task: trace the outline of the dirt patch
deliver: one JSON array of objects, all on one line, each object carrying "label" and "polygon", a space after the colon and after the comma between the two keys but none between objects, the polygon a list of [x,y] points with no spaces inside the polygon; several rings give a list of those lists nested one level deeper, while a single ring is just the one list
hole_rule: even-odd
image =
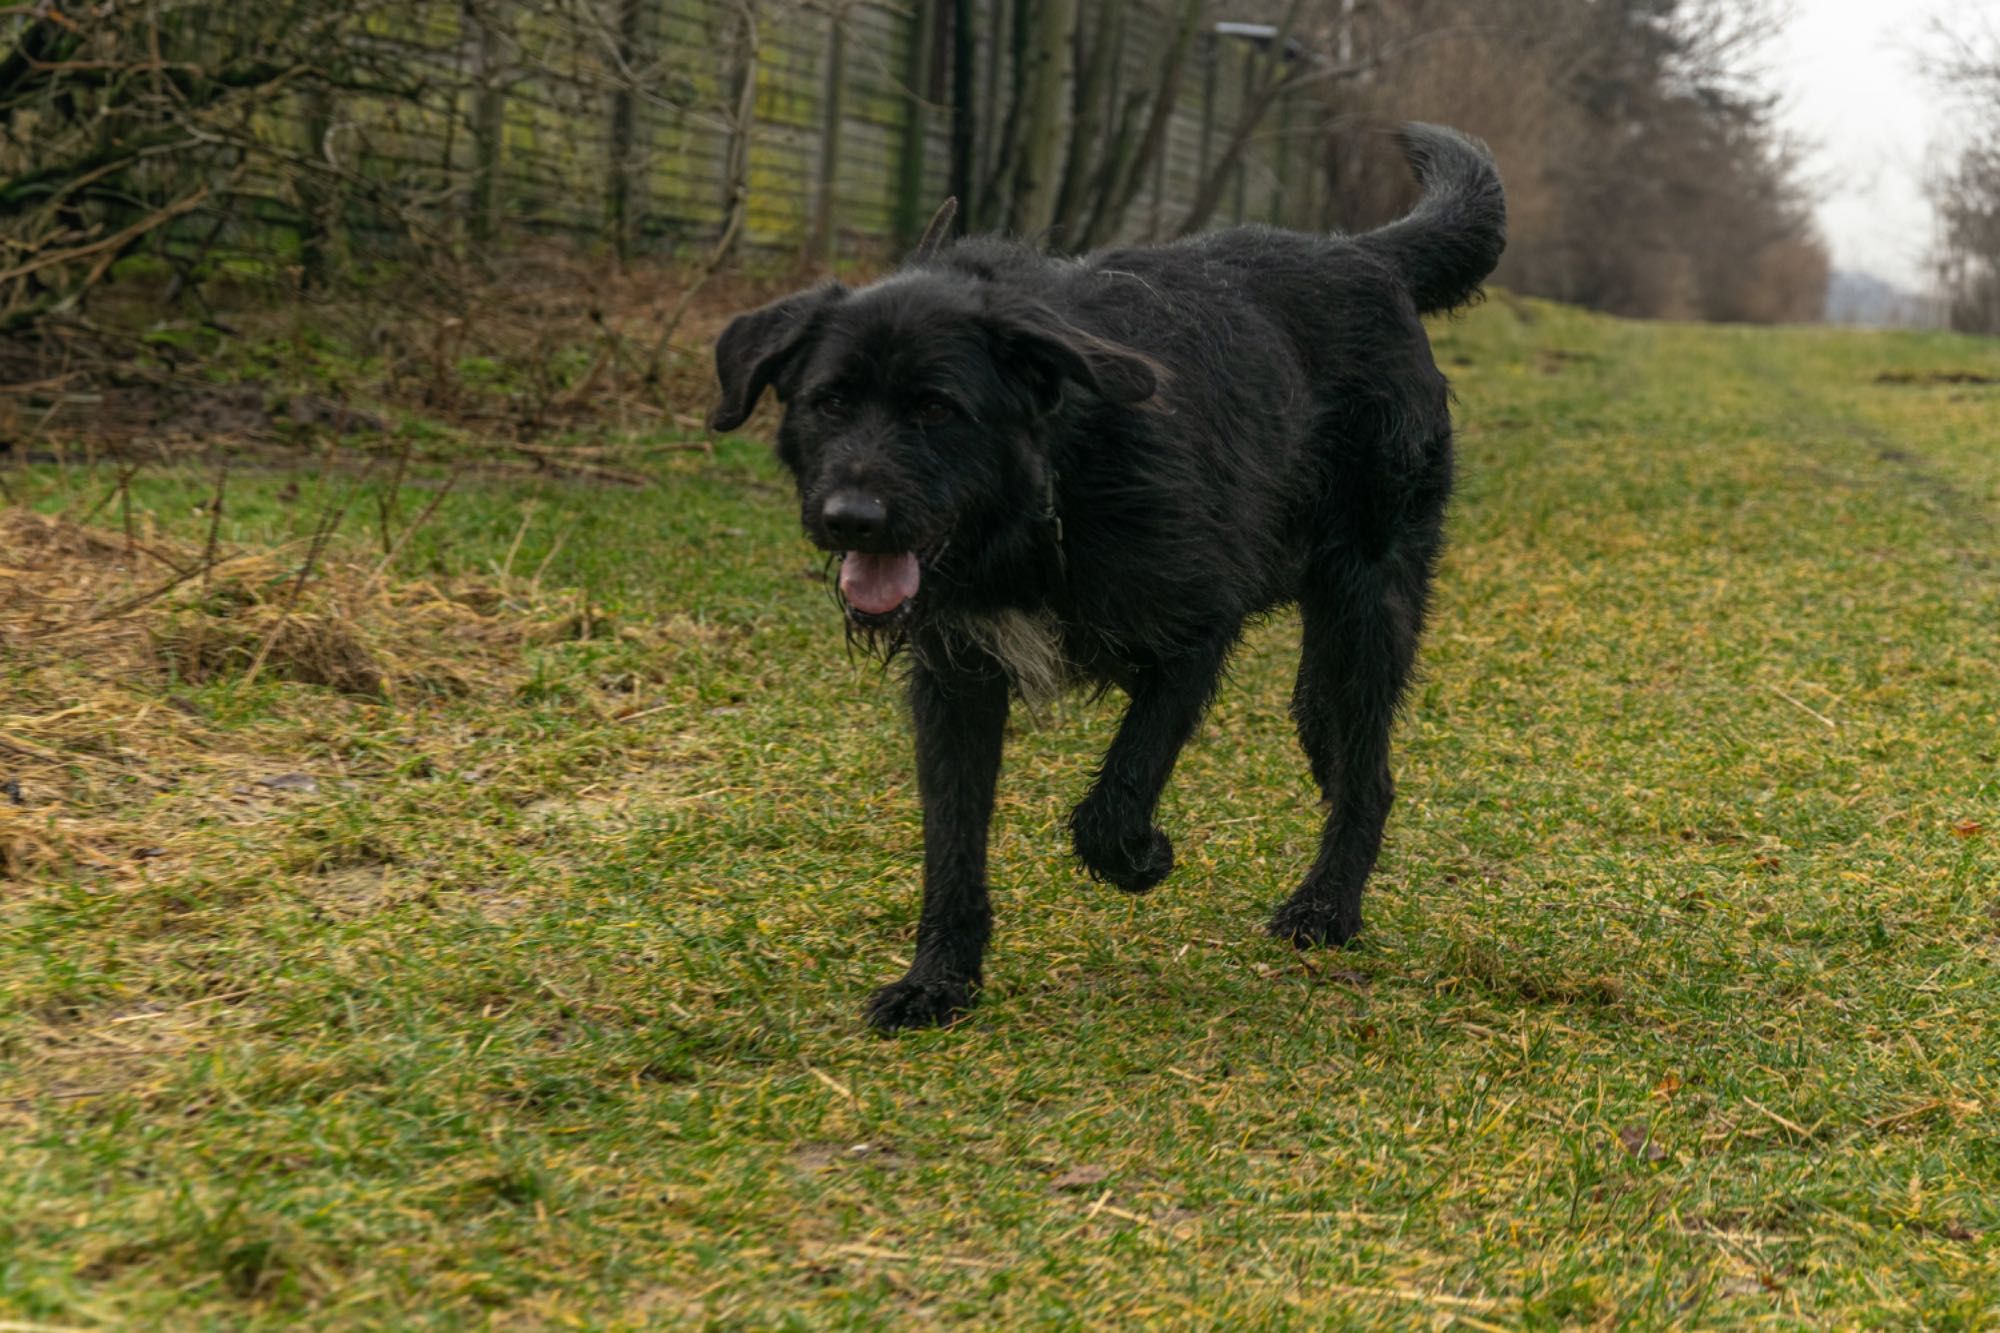
[{"label": "dirt patch", "polygon": [[526,915],[538,905],[539,900],[532,895],[495,886],[479,886],[465,890],[465,901],[487,922],[497,925],[508,924]]},{"label": "dirt patch", "polygon": [[1538,368],[1545,374],[1557,374],[1570,365],[1595,363],[1600,359],[1595,353],[1561,348],[1541,348],[1536,354]]},{"label": "dirt patch", "polygon": [[1881,372],[1874,377],[1874,383],[1885,385],[1983,385],[2000,384],[2000,376],[1964,369],[1935,369],[1927,370],[1900,369]]},{"label": "dirt patch", "polygon": [[629,826],[646,818],[651,813],[685,796],[676,780],[680,765],[668,759],[655,769],[627,775],[612,782],[597,783],[574,792],[540,798],[524,808],[525,815],[559,826]]},{"label": "dirt patch", "polygon": [[890,1145],[874,1141],[849,1142],[822,1141],[801,1144],[788,1154],[789,1163],[799,1170],[815,1174],[847,1167],[864,1165],[887,1170],[902,1170],[911,1164],[908,1156]]},{"label": "dirt patch", "polygon": [[170,422],[173,432],[194,437],[238,436],[261,440],[281,437],[287,426],[319,428],[341,436],[359,433],[378,434],[388,429],[384,418],[373,412],[314,392],[279,393],[263,382],[248,381],[229,384],[193,385],[161,400],[151,425],[156,429]]},{"label": "dirt patch", "polygon": [[389,886],[389,869],[381,865],[346,865],[332,868],[312,877],[308,882],[307,892],[316,906],[338,919],[348,920],[370,916],[395,900]]},{"label": "dirt patch", "polygon": [[0,1122],[33,1123],[39,1107],[138,1092],[159,1084],[178,1060],[260,1020],[263,1012],[251,990],[236,989],[191,999],[150,999],[143,1002],[46,1011],[23,1037],[24,1056],[0,1085]]}]

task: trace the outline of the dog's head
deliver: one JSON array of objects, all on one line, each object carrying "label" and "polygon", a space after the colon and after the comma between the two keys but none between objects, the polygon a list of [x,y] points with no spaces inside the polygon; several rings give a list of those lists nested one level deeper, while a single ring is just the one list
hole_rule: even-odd
[{"label": "dog's head", "polygon": [[819,547],[842,556],[839,587],[851,620],[871,631],[899,626],[917,604],[924,574],[954,537],[970,529],[1038,518],[1048,473],[1035,429],[1072,395],[1115,404],[1138,403],[1155,394],[1156,370],[1144,357],[1067,324],[1044,305],[962,275],[919,268],[855,291],[834,283],[790,296],[737,318],[725,330],[715,349],[722,394],[708,421],[713,430],[731,430],[745,422],[766,388],[774,388],[786,411],[778,435],[778,455],[797,483],[805,532]]}]

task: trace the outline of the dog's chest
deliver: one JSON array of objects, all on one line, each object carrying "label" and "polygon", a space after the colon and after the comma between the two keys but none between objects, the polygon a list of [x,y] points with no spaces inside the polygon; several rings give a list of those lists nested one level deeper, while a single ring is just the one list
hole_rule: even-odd
[{"label": "dog's chest", "polygon": [[1045,703],[1061,693],[1075,672],[1064,646],[1060,622],[1052,613],[1007,609],[998,611],[961,614],[953,617],[944,628],[945,651],[954,656],[969,649],[986,654],[1001,663],[1016,691],[1031,704]]}]

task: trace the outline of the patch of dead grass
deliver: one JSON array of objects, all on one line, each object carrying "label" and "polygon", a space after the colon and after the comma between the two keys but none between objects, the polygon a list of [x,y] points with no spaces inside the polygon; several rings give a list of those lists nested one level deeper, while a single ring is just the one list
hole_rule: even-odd
[{"label": "patch of dead grass", "polygon": [[139,818],[158,799],[198,804],[212,817],[240,825],[288,805],[292,794],[243,785],[273,762],[254,731],[218,725],[188,691],[207,685],[283,681],[326,688],[364,707],[489,692],[502,698],[519,683],[528,647],[611,635],[615,628],[581,596],[518,578],[408,582],[385,577],[379,561],[297,545],[252,551],[205,550],[148,530],[127,534],[13,507],[0,512],[0,651],[12,671],[6,701],[0,704],[0,882],[70,865],[135,875],[172,851],[174,822]]}]

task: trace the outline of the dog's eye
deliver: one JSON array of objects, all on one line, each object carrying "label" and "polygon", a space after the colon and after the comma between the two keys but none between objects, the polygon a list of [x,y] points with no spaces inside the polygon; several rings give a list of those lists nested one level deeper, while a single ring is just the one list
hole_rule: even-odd
[{"label": "dog's eye", "polygon": [[944,425],[956,417],[957,413],[955,407],[945,399],[934,398],[925,401],[918,409],[917,418],[920,424],[926,427],[935,427]]},{"label": "dog's eye", "polygon": [[820,415],[833,419],[842,419],[848,415],[850,406],[847,399],[836,393],[826,393],[818,396],[814,401],[814,408]]}]

